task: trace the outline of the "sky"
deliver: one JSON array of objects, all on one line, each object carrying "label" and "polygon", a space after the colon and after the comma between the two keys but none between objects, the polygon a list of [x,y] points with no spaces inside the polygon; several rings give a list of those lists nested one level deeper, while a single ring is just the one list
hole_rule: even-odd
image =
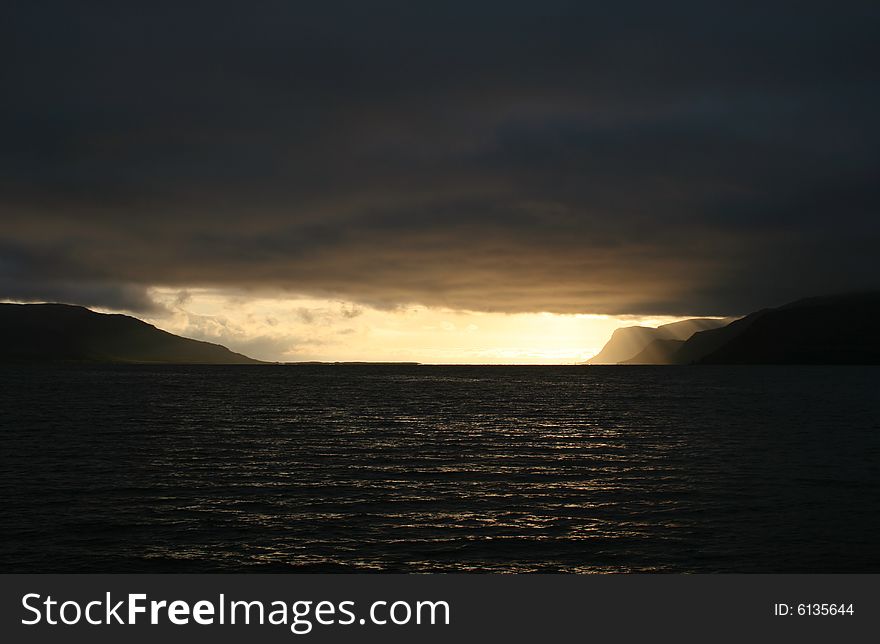
[{"label": "sky", "polygon": [[656,326],[679,319],[671,316],[638,317],[585,314],[522,313],[479,312],[411,304],[388,310],[345,301],[303,297],[259,297],[251,293],[204,289],[181,291],[170,289],[152,289],[148,296],[162,306],[157,313],[140,315],[147,321],[176,334],[222,344],[250,356],[267,361],[383,361],[440,364],[571,364],[584,362],[598,352],[617,327],[635,324]]},{"label": "sky", "polygon": [[265,359],[412,360],[431,362],[574,362],[597,352],[614,327],[632,323],[657,324],[685,317],[739,315],[806,296],[880,287],[879,221],[880,6],[875,2],[764,2],[412,1],[116,2],[9,1],[0,10],[0,69],[4,86],[0,115],[0,300],[61,301],[134,314],[168,330],[218,342]]}]

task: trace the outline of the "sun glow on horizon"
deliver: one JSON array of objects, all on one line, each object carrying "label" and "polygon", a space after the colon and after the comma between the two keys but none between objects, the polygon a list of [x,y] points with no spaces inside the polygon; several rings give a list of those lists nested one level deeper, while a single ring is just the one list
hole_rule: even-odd
[{"label": "sun glow on horizon", "polygon": [[150,296],[168,311],[142,318],[162,329],[187,337],[223,344],[233,350],[262,360],[284,362],[311,361],[339,361],[416,362],[433,364],[575,364],[584,362],[599,351],[617,327],[634,325],[656,326],[682,319],[678,317],[642,317],[583,314],[521,313],[492,313],[433,308],[417,305],[409,305],[389,310],[373,308],[346,301],[295,296],[283,297],[204,289],[153,288]]}]

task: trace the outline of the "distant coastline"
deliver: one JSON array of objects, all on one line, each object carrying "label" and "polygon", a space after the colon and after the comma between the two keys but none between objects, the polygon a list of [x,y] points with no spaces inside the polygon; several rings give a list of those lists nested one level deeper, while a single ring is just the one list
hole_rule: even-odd
[{"label": "distant coastline", "polygon": [[[639,326],[618,328],[601,351],[585,365],[801,364],[880,364],[880,335],[875,328],[880,316],[880,291],[808,298],[775,308],[759,310],[740,318],[698,318],[652,328]],[[54,363],[224,365],[343,366],[428,366],[417,361],[314,361],[270,362],[257,360],[220,345],[174,335],[131,316],[98,313],[79,306],[63,304],[0,304],[0,363]]]},{"label": "distant coastline", "polygon": [[286,366],[425,366],[423,363],[408,361],[312,361],[296,361],[292,362],[286,362],[268,363],[275,364]]}]

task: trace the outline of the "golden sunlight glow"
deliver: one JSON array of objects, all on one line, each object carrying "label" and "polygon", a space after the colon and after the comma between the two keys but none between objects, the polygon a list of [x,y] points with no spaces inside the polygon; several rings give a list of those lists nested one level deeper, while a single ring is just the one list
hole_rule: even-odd
[{"label": "golden sunlight glow", "polygon": [[144,319],[171,333],[218,343],[256,358],[271,361],[404,361],[441,364],[571,364],[584,362],[598,352],[616,328],[637,324],[656,326],[681,319],[672,317],[639,318],[598,315],[563,315],[547,313],[511,314],[458,311],[413,305],[390,310],[381,310],[342,301],[299,297],[275,297],[201,289],[187,290],[156,288],[151,290],[152,298],[168,309],[168,313]]}]

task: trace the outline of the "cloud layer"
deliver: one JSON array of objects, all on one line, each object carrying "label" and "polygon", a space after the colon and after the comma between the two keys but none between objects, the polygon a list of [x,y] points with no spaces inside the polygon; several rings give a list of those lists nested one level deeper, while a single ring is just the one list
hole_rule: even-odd
[{"label": "cloud layer", "polygon": [[88,5],[48,2],[19,3],[0,29],[5,52],[0,157],[0,298],[59,300],[149,311],[149,286],[251,289],[338,298],[384,308],[409,303],[482,311],[629,314],[736,314],[813,293],[880,287],[878,262],[880,183],[880,93],[875,62],[880,56],[880,10],[874,2],[790,3],[620,2],[472,2],[352,2],[171,3]]}]

